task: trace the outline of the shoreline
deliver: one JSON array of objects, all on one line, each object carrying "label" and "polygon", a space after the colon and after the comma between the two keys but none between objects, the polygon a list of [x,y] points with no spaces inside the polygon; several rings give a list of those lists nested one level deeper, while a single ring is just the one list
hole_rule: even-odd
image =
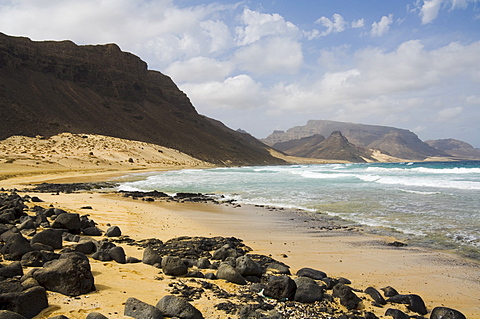
[{"label": "shoreline", "polygon": [[[202,236],[209,237],[220,236],[240,238],[253,249],[252,253],[270,255],[274,258],[291,266],[293,274],[303,266],[321,270],[334,277],[345,277],[352,281],[355,288],[364,289],[369,286],[380,287],[392,286],[402,293],[418,294],[423,298],[429,311],[438,305],[460,310],[469,319],[480,318],[480,271],[480,264],[446,252],[418,247],[393,247],[386,244],[396,239],[345,228],[327,230],[332,218],[327,221],[312,213],[265,207],[206,204],[202,203],[148,202],[126,198],[113,193],[83,192],[59,195],[26,191],[26,194],[38,196],[47,204],[81,214],[89,214],[104,231],[110,223],[118,225],[125,234],[136,240],[155,238],[166,240],[181,236]],[[92,261],[98,291],[76,300],[56,293],[49,293],[50,307],[35,318],[45,318],[62,313],[70,318],[83,318],[88,311],[105,311],[108,318],[123,318],[123,304],[130,295],[153,305],[168,291],[169,278],[159,279],[158,269],[141,264],[123,265]],[[114,177],[124,176],[130,172],[115,171],[86,176],[82,174],[39,175],[34,178],[24,177],[3,181],[7,185],[24,186],[42,182],[89,182],[110,180]],[[141,259],[141,251],[135,247],[121,245],[128,255]],[[209,308],[194,303],[213,318],[219,314]],[[379,317],[385,313],[385,309],[371,308]],[[87,211],[80,208],[88,204],[93,207]],[[120,279],[113,284],[112,277],[120,275]],[[135,286],[138,281],[142,282],[144,289]],[[227,284],[224,289],[234,289]]]}]

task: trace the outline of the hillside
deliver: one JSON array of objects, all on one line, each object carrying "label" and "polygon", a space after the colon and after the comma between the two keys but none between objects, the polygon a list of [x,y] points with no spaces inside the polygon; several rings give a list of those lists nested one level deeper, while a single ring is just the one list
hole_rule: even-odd
[{"label": "hillside", "polygon": [[261,140],[265,143],[272,146],[282,142],[296,140],[318,134],[325,136],[330,136],[332,132],[339,131],[348,141],[356,146],[380,151],[391,156],[402,159],[415,160],[423,160],[429,157],[445,157],[450,155],[423,142],[412,132],[407,130],[391,127],[359,124],[320,120],[309,120],[306,125],[294,127],[286,131],[275,131],[265,139]]},{"label": "hillside", "polygon": [[459,157],[463,158],[480,159],[480,149],[475,148],[471,145],[465,142],[454,139],[441,139],[437,140],[430,140],[424,141],[431,146],[441,150],[453,156]]},{"label": "hillside", "polygon": [[186,95],[180,91],[171,79],[159,72],[148,70],[146,63],[136,56],[122,51],[116,44],[79,46],[69,41],[53,41],[35,42],[23,37],[11,37],[0,33],[0,116],[5,124],[0,126],[0,140],[16,135],[34,137],[38,135],[47,137],[66,132],[78,134],[95,134],[155,144],[175,149],[194,157],[212,163],[230,165],[257,164],[276,164],[284,162],[271,156],[266,145],[252,142],[250,136],[219,127],[206,118],[198,114]]}]

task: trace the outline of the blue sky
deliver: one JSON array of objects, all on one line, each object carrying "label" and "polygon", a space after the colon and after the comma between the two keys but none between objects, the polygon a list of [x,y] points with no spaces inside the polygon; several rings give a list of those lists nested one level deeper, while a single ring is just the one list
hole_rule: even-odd
[{"label": "blue sky", "polygon": [[480,0],[329,0],[269,1],[131,0],[0,0],[0,32],[11,35],[26,36],[34,40],[71,40],[78,44],[117,43],[123,50],[134,53],[148,63],[149,68],[169,75],[189,97],[199,113],[220,120],[233,129],[240,128],[259,138],[265,137],[274,130],[284,130],[297,125],[304,125],[308,119],[322,119],[391,126],[412,130],[422,139],[457,138],[480,148]]}]

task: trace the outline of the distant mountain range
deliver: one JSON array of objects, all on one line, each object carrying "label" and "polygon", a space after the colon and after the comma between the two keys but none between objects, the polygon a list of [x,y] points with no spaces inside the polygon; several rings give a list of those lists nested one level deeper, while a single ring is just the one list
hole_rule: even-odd
[{"label": "distant mountain range", "polygon": [[[467,143],[454,140],[445,140],[422,142],[417,135],[410,131],[393,127],[360,124],[321,120],[309,120],[305,126],[297,126],[285,131],[275,131],[262,141],[267,144],[292,156],[350,160],[355,162],[376,161],[371,155],[373,151],[378,151],[386,155],[403,160],[424,160],[430,158],[462,158],[467,159],[480,158],[480,150],[474,148]],[[343,137],[342,143],[337,142]],[[332,140],[338,140],[334,144]],[[341,147],[343,153],[339,152]]]},{"label": "distant mountain range", "polygon": [[0,116],[2,120],[0,127],[0,140],[15,135],[33,136],[40,135],[48,137],[64,132],[102,135],[150,143],[176,149],[204,161],[224,165],[280,164],[285,162],[270,155],[268,146],[256,140],[249,134],[236,132],[213,120],[198,114],[188,98],[169,77],[159,72],[148,70],[146,63],[136,56],[122,51],[116,44],[79,46],[70,41],[51,41],[35,42],[23,37],[13,37],[0,33]]}]

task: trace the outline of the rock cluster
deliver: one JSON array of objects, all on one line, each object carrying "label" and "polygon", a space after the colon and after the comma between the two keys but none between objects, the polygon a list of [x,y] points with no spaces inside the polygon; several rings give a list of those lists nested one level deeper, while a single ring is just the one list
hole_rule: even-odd
[{"label": "rock cluster", "polygon": [[[382,288],[383,296],[376,288],[356,289],[347,278],[335,278],[318,269],[302,268],[292,275],[289,266],[268,256],[251,253],[251,249],[240,239],[232,237],[179,237],[164,242],[156,238],[136,241],[122,235],[121,230],[115,225],[103,232],[87,215],[82,216],[57,208],[26,205],[27,201],[33,202],[29,195],[22,197],[15,193],[0,193],[0,253],[7,262],[0,266],[0,318],[32,318],[48,306],[47,291],[53,291],[69,296],[77,296],[95,291],[94,277],[90,268],[90,258],[107,262],[128,263],[141,262],[137,259],[126,256],[123,248],[116,244],[121,243],[144,248],[142,262],[157,268],[172,280],[170,294],[161,298],[155,306],[132,297],[125,301],[124,315],[138,319],[171,317],[187,319],[201,319],[205,316],[189,302],[204,297],[218,301],[214,307],[230,317],[246,318],[305,318],[370,319],[378,318],[373,312],[366,310],[369,304],[379,308],[385,308],[385,315],[396,319],[409,318],[424,318],[429,312],[420,296],[413,294],[401,294],[391,287]],[[452,318],[457,319],[466,318],[458,311],[444,307],[435,307],[430,314],[430,319]],[[231,282],[236,292],[227,292],[216,285],[221,281]],[[86,318],[106,318],[103,314],[92,312]],[[34,268],[24,273],[24,267]],[[66,241],[70,242],[67,248],[63,245]],[[34,202],[42,202],[37,197]]]}]

